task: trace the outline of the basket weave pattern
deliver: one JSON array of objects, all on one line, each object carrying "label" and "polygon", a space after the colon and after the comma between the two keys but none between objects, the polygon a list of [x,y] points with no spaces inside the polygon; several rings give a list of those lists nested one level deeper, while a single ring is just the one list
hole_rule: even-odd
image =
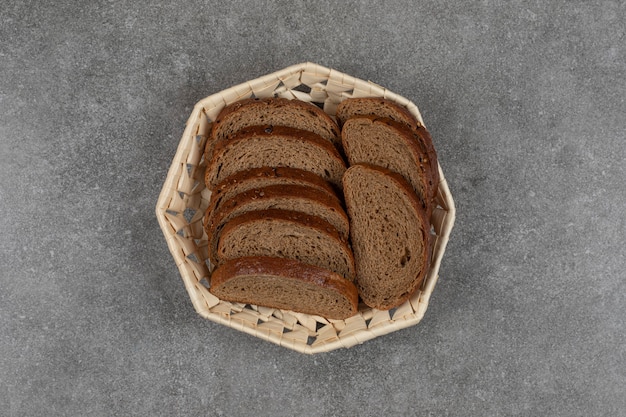
[{"label": "basket weave pattern", "polygon": [[269,308],[222,301],[209,292],[211,267],[208,258],[208,240],[201,224],[210,199],[210,192],[204,185],[205,162],[203,156],[205,144],[210,132],[211,124],[223,107],[233,102],[250,97],[281,97],[315,103],[333,117],[337,106],[344,99],[352,97],[385,97],[405,107],[423,124],[418,108],[408,100],[379,86],[312,63],[302,63],[230,88],[205,98],[196,104],[187,124],[158,200],[156,210],[158,220],[195,309],[203,317],[263,339],[300,352],[309,354],[350,347],[390,332],[417,324],[423,317],[436,282],[441,261],[455,218],[454,203],[442,171],[439,166],[440,180],[437,196],[437,206],[434,210],[431,219],[436,236],[430,269],[421,287],[403,305],[389,311],[379,311],[360,304],[358,314],[346,320],[327,320],[322,317]]}]

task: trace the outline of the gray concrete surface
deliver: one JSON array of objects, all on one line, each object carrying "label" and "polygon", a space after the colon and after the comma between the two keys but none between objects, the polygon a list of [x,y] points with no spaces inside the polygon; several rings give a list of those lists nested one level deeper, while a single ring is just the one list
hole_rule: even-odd
[{"label": "gray concrete surface", "polygon": [[[208,415],[344,416],[626,416],[625,226],[626,4],[622,1],[423,2],[183,1],[132,2],[128,1],[56,2],[6,0],[0,3],[0,416]],[[154,205],[194,102],[225,87],[304,61],[313,61],[386,86],[417,103],[431,131],[459,213],[427,315],[420,324],[349,349],[307,357],[199,318],[194,312],[154,216]]]}]

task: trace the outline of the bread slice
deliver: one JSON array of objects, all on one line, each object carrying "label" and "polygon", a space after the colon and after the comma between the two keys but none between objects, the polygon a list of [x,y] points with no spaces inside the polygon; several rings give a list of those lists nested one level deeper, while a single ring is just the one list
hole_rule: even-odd
[{"label": "bread slice", "polygon": [[286,167],[261,167],[238,172],[224,179],[212,189],[209,205],[209,210],[214,211],[218,209],[221,202],[229,199],[242,192],[257,188],[261,188],[272,185],[299,185],[306,186],[317,189],[332,196],[337,196],[335,189],[326,181],[319,176],[310,172],[294,168]]},{"label": "bread slice", "polygon": [[350,220],[351,229],[350,233],[357,271],[356,283],[362,300],[370,307],[385,310],[395,307],[406,301],[421,284],[430,265],[431,243],[430,225],[424,209],[409,183],[400,175],[384,168],[370,165],[354,165],[347,170],[343,179],[345,199]]},{"label": "bread slice", "polygon": [[205,177],[206,187],[213,188],[224,179],[240,171],[267,166],[276,167],[291,167],[311,172],[338,186],[341,184],[341,178],[346,168],[343,158],[332,144],[314,133],[297,129],[279,126],[252,126],[241,130],[229,140],[220,142],[215,148],[212,159],[208,165]]},{"label": "bread slice", "polygon": [[372,116],[391,119],[396,122],[406,125],[413,133],[415,140],[420,143],[428,155],[434,184],[437,185],[439,181],[439,174],[438,169],[437,156],[430,133],[406,108],[388,99],[377,97],[366,97],[362,98],[350,98],[343,101],[339,104],[336,110],[336,117],[341,128],[349,118],[361,116]]},{"label": "bread slice", "polygon": [[429,158],[424,148],[415,140],[411,131],[402,124],[387,118],[380,118],[372,116],[361,116],[348,119],[342,127],[342,140],[344,149],[350,165],[365,163],[384,167],[402,175],[411,185],[422,201],[423,208],[430,208],[436,185],[433,178]]},{"label": "bread slice", "polygon": [[320,218],[292,211],[272,209],[245,213],[230,220],[222,230],[218,244],[217,259],[218,264],[231,259],[249,256],[267,256],[297,260],[306,264],[315,265],[338,273],[350,281],[354,281],[355,273],[354,257],[346,240],[342,238],[333,226]]},{"label": "bread slice", "polygon": [[340,147],[339,128],[333,119],[316,105],[298,100],[291,100],[283,98],[250,98],[233,103],[225,107],[218,115],[213,125],[207,151],[210,152],[212,147],[222,141],[227,139],[243,128],[258,125],[270,125],[291,127],[315,133],[334,144]]},{"label": "bread slice", "polygon": [[207,210],[204,225],[209,240],[209,257],[212,263],[216,265],[217,255],[217,247],[222,229],[226,223],[235,217],[248,212],[272,209],[290,210],[321,218],[332,225],[343,239],[348,239],[349,233],[349,224],[347,215],[338,198],[330,196],[326,193],[310,187],[297,185],[292,186],[280,185],[273,185],[257,189],[248,190],[222,202],[217,210],[211,212]]},{"label": "bread slice", "polygon": [[429,160],[425,161],[430,167],[432,181],[435,186],[433,191],[433,195],[436,194],[440,178],[439,173],[438,159],[431,136],[427,129],[423,126],[419,126],[413,131],[415,140],[420,143],[427,154]]},{"label": "bread slice", "polygon": [[385,117],[404,124],[411,129],[415,129],[421,125],[415,117],[405,108],[388,99],[380,97],[365,97],[361,98],[348,98],[338,104],[336,111],[336,117],[340,127],[351,117],[360,116],[367,116]]},{"label": "bread slice", "polygon": [[330,319],[342,320],[357,314],[358,293],[354,284],[335,273],[326,269],[293,260],[268,257],[245,257],[226,261],[212,273],[209,292],[223,300],[289,310],[302,313],[320,316]]}]

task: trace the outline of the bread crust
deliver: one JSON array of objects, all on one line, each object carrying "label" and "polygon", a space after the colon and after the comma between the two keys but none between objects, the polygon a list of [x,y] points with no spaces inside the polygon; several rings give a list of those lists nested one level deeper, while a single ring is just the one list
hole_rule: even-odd
[{"label": "bread crust", "polygon": [[414,131],[414,135],[416,136],[416,140],[421,143],[429,158],[428,163],[430,170],[433,183],[433,199],[437,192],[440,179],[437,154],[433,143],[432,138],[428,130],[422,126],[418,126]]},{"label": "bread crust", "polygon": [[[209,291],[221,299],[243,303],[262,305],[272,308],[287,309],[304,313],[319,315],[331,319],[344,319],[356,314],[358,306],[358,292],[354,284],[335,273],[326,269],[293,260],[269,257],[244,257],[228,261],[219,266],[212,274]],[[322,311],[322,306],[311,307],[304,305],[304,299],[302,303],[294,303],[290,305],[280,305],[255,298],[255,294],[248,292],[244,294],[226,294],[220,290],[223,285],[242,276],[252,276],[262,278],[268,276],[278,277],[284,279],[285,283],[292,285],[307,284],[332,291],[338,296],[345,298],[349,305],[349,309],[331,317],[326,312]]]}]

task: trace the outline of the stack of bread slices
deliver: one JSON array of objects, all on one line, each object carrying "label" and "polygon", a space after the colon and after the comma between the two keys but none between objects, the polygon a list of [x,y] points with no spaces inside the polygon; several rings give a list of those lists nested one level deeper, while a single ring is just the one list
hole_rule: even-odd
[{"label": "stack of bread slices", "polygon": [[360,300],[372,308],[389,309],[401,304],[419,287],[429,267],[431,240],[429,219],[438,182],[436,155],[428,133],[407,110],[388,100],[376,98],[346,99],[337,108],[336,121],[314,104],[281,98],[257,99],[253,97],[225,106],[214,122],[205,151],[206,168],[205,183],[211,191],[211,199],[203,221],[209,242],[209,259],[215,267],[210,279],[210,291],[223,300],[290,310],[332,319],[345,319],[357,313]]}]

